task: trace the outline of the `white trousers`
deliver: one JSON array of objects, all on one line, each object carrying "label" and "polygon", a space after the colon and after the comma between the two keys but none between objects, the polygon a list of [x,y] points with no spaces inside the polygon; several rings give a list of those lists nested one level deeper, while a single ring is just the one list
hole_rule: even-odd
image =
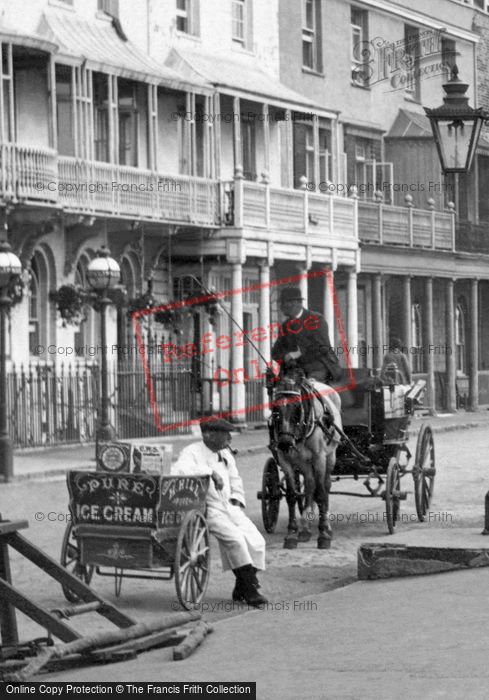
[{"label": "white trousers", "polygon": [[215,536],[219,543],[223,570],[235,569],[250,564],[261,570],[265,569],[265,540],[256,527],[240,507],[230,504],[226,511],[208,507],[206,516],[210,531]]}]

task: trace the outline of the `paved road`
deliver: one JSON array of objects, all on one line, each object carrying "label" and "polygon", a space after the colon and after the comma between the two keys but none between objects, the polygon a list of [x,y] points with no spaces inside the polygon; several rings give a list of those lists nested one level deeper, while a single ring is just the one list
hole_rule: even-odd
[{"label": "paved road", "polygon": [[[268,570],[262,577],[264,591],[271,601],[295,600],[331,589],[352,581],[356,571],[356,551],[359,543],[386,533],[382,501],[332,495],[330,511],[335,538],[331,551],[318,551],[315,546],[315,537],[309,544],[301,544],[296,551],[283,550],[282,543],[286,528],[286,505],[284,500],[276,533],[267,536],[268,548]],[[438,472],[435,496],[428,523],[417,524],[412,493],[403,504],[403,522],[398,528],[444,528],[482,525],[484,495],[489,486],[489,469],[487,463],[487,427],[437,435],[436,446]],[[58,558],[67,516],[67,494],[64,479],[39,482],[22,482],[4,485],[0,492],[0,511],[4,517],[12,519],[26,518],[30,524],[27,536],[51,555]],[[123,585],[120,607],[139,620],[151,619],[157,611],[163,613],[176,607],[176,599],[173,582],[126,580]],[[58,585],[13,553],[13,582],[48,607],[60,605],[60,593]],[[244,612],[243,607],[231,609],[230,594],[233,583],[232,573],[222,574],[217,548],[213,543],[213,570],[206,600],[210,610],[206,611],[208,618],[212,620]],[[248,514],[262,530],[260,504],[255,497],[266,455],[242,455],[239,462],[248,495]],[[115,600],[112,580],[96,577],[92,583],[97,591],[109,600]],[[84,618],[84,631],[102,629],[103,625],[97,616]],[[21,619],[23,638],[38,634],[38,629],[28,621]],[[350,486],[359,493],[365,493],[361,483],[341,482],[342,490]],[[405,488],[412,491],[412,481],[408,475]],[[43,519],[36,522],[36,513],[43,513]]]}]

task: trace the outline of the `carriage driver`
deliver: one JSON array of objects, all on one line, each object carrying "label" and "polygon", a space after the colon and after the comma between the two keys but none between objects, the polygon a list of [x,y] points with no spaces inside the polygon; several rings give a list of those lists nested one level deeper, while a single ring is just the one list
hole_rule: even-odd
[{"label": "carriage driver", "polygon": [[326,319],[320,314],[304,308],[301,290],[297,287],[285,287],[281,290],[280,299],[280,308],[286,319],[282,325],[280,334],[272,349],[272,358],[276,361],[282,362],[285,366],[293,361],[301,368],[313,387],[318,392],[326,392],[328,384],[341,378],[342,372],[336,355],[330,343],[328,325]]},{"label": "carriage driver", "polygon": [[206,499],[206,517],[210,531],[218,539],[224,571],[232,569],[237,580],[232,594],[233,601],[243,601],[253,606],[258,606],[268,603],[267,599],[259,593],[256,572],[265,569],[265,540],[256,527],[244,512],[245,502],[243,484],[231,451],[226,448],[230,445],[232,425],[224,419],[218,418],[207,419],[201,423],[202,441],[194,443],[184,448],[172,470],[174,475],[210,476],[209,488]]}]

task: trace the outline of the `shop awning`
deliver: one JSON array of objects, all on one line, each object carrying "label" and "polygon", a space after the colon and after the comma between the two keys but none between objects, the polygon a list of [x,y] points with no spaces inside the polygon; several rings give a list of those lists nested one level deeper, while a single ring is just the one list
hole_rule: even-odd
[{"label": "shop awning", "polygon": [[286,86],[276,78],[262,70],[257,57],[245,55],[233,57],[185,49],[171,49],[166,64],[190,80],[203,79],[223,91],[256,101],[261,101],[303,111],[309,109],[326,113],[332,118],[336,117],[338,112],[334,110],[327,110],[321,107],[308,98]]},{"label": "shop awning", "polygon": [[[141,51],[130,40],[125,40],[117,30],[114,21],[102,19],[91,21],[84,20],[71,13],[53,11],[44,13],[38,29],[38,34],[59,45],[58,55],[72,63],[75,60],[86,63],[88,68],[102,72],[113,73],[120,76],[140,81],[160,83],[175,89],[187,89],[189,86],[186,80],[170,67],[159,64]],[[204,81],[200,80],[197,84],[192,80],[192,87],[205,87]]]}]

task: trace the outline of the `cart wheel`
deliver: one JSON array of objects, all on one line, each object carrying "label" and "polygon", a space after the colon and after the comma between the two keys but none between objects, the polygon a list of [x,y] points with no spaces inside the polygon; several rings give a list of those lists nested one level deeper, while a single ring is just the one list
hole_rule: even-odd
[{"label": "cart wheel", "polygon": [[209,530],[205,519],[201,511],[193,510],[187,513],[180,527],[176,547],[174,568],[176,592],[180,603],[187,610],[194,609],[203,598],[208,584],[210,569],[210,557]]},{"label": "cart wheel", "polygon": [[400,501],[399,492],[400,494],[400,473],[398,461],[396,457],[392,457],[389,462],[386,476],[385,505],[386,517],[388,529],[390,534],[393,534],[397,520],[399,519]]},{"label": "cart wheel", "polygon": [[[71,521],[67,526],[64,534],[61,552],[61,557],[60,562],[63,567],[86,584],[90,584],[94,571],[94,567],[81,564],[80,560],[78,542]],[[68,588],[64,586],[62,588],[66,600],[71,603],[77,603],[80,599]]]},{"label": "cart wheel", "polygon": [[423,424],[418,435],[413,473],[415,492],[415,499],[416,509],[419,521],[424,521],[426,514],[430,508],[433,495],[435,476],[436,475],[434,442],[432,430],[428,424]]},{"label": "cart wheel", "polygon": [[278,467],[275,459],[269,458],[264,467],[262,479],[262,490],[258,492],[257,496],[261,501],[263,525],[267,533],[273,533],[277,524],[282,494]]}]

